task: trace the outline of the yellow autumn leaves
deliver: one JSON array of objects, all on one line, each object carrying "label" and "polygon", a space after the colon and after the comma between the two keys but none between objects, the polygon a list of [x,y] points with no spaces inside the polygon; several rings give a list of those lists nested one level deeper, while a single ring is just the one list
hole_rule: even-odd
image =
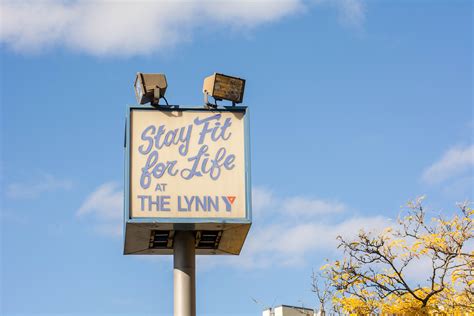
[{"label": "yellow autumn leaves", "polygon": [[[426,213],[420,200],[410,203],[405,215],[398,220],[397,224],[378,233],[368,232],[361,230],[355,239],[349,240],[339,237],[339,246],[344,252],[343,259],[322,266],[320,276],[330,282],[331,302],[333,311],[353,315],[474,315],[474,212],[469,203],[460,204],[456,215],[451,218],[441,217],[426,219]],[[415,278],[407,272],[417,271]]]}]

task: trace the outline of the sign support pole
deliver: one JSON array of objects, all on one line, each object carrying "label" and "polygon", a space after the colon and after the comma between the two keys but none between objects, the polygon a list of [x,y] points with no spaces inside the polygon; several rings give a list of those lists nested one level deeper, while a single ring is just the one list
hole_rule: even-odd
[{"label": "sign support pole", "polygon": [[174,282],[174,316],[196,316],[195,283],[195,234],[191,231],[176,231],[174,238],[174,252],[173,256],[174,262],[174,268],[173,272]]}]

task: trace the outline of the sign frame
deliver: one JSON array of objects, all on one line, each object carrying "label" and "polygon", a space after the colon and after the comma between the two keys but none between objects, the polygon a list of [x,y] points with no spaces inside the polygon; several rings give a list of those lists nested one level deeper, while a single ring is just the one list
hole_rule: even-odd
[{"label": "sign frame", "polygon": [[[196,248],[196,254],[231,254],[238,255],[240,252],[249,230],[252,222],[252,206],[250,148],[250,137],[249,108],[245,106],[230,106],[209,109],[202,107],[193,107],[173,105],[164,107],[157,107],[149,105],[128,105],[126,109],[125,136],[124,142],[125,160],[124,185],[124,223],[123,227],[124,241],[124,254],[172,254],[174,249],[152,249],[147,247],[149,236],[151,230],[182,231],[223,231],[224,242],[216,249],[202,249]],[[245,217],[235,218],[212,217],[207,218],[201,217],[131,217],[130,185],[131,177],[131,114],[134,110],[147,111],[165,111],[226,112],[238,112],[243,113],[244,137],[245,199]]]}]

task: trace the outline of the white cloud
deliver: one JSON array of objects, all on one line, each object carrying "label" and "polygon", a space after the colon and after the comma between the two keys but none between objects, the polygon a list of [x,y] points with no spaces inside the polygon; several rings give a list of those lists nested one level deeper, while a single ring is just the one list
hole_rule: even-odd
[{"label": "white cloud", "polygon": [[283,200],[282,206],[284,211],[288,214],[294,216],[307,215],[312,216],[316,216],[324,214],[330,214],[341,213],[346,211],[347,207],[343,203],[336,201],[332,201],[298,196],[289,198]]},{"label": "white cloud", "polygon": [[460,146],[449,149],[441,158],[426,169],[425,170],[422,175],[422,180],[429,184],[438,184],[454,177],[456,177],[468,172],[472,173],[472,169],[474,165],[474,145],[464,147]]},{"label": "white cloud", "polygon": [[92,213],[96,214],[99,218],[106,219],[114,219],[121,218],[122,214],[121,210],[123,206],[123,193],[116,182],[108,182],[100,186],[92,193],[88,197],[82,205],[77,212],[77,215],[81,216],[85,214]]},{"label": "white cloud", "polygon": [[355,218],[347,219],[337,223],[324,223],[317,220],[301,222],[297,224],[292,223],[271,225],[261,230],[257,230],[253,235],[251,240],[246,245],[248,253],[244,253],[244,255],[250,255],[247,262],[252,265],[258,265],[258,261],[263,257],[272,259],[272,264],[284,263],[303,263],[307,254],[318,250],[335,251],[338,244],[336,237],[340,235],[348,238],[356,235],[361,228],[369,230],[379,229],[381,227],[386,227],[389,223],[387,219],[382,217],[367,217],[365,218]]},{"label": "white cloud", "polygon": [[316,219],[308,221],[292,222],[286,222],[283,219],[274,224],[262,224],[258,227],[253,227],[248,237],[242,252],[239,257],[226,257],[210,260],[204,266],[211,266],[214,264],[223,264],[244,268],[265,268],[271,266],[291,266],[304,264],[311,255],[325,253],[336,253],[338,244],[337,237],[340,235],[346,238],[354,237],[362,228],[368,231],[379,231],[385,227],[390,226],[391,223],[389,219],[381,216],[373,217],[356,217],[343,220],[339,222],[323,222]]},{"label": "white cloud", "polygon": [[252,192],[252,200],[254,215],[254,223],[239,257],[223,257],[208,259],[206,257],[198,259],[207,267],[222,264],[245,268],[265,268],[271,266],[289,266],[304,264],[309,257],[316,254],[336,252],[338,243],[336,237],[340,235],[349,238],[358,233],[361,228],[371,231],[378,231],[390,225],[389,219],[381,216],[369,217],[350,217],[346,214],[346,219],[336,219],[332,214],[348,212],[349,207],[343,203],[314,197],[290,196],[279,196],[267,188],[260,186],[254,186]]},{"label": "white cloud", "polygon": [[82,217],[92,215],[95,221],[95,228],[97,232],[111,236],[120,236],[123,216],[123,192],[120,186],[114,182],[108,182],[100,186],[87,197],[76,213],[77,216]]},{"label": "white cloud", "polygon": [[313,3],[333,3],[339,11],[341,18],[349,24],[355,25],[363,22],[364,13],[360,0],[331,0],[310,2],[302,0],[268,0],[246,1],[229,0],[225,1],[210,0],[204,1],[193,0],[181,1],[159,1],[143,0],[139,1],[87,0],[66,1],[62,0],[5,0],[0,3],[0,40],[8,47],[16,51],[27,53],[38,51],[48,47],[60,46],[98,56],[112,55],[117,56],[144,55],[168,49],[179,43],[190,40],[195,30],[211,26],[215,29],[229,28],[238,29],[248,29],[279,20],[306,10]]},{"label": "white cloud", "polygon": [[256,186],[252,187],[252,208],[253,212],[258,214],[265,211],[267,209],[274,205],[274,196],[272,191],[264,187],[259,186]]},{"label": "white cloud", "polygon": [[274,215],[277,213],[292,216],[290,217],[301,216],[307,217],[318,216],[326,214],[336,214],[341,213],[347,210],[347,206],[344,204],[336,200],[321,199],[313,197],[298,196],[288,197],[280,197],[276,195],[272,191],[267,188],[259,186],[254,186],[252,190],[252,206],[253,212],[256,217],[260,217],[264,216],[270,212]]},{"label": "white cloud", "polygon": [[364,22],[365,18],[365,7],[361,1],[355,0],[340,0],[336,1],[338,5],[340,13],[340,18],[341,22],[345,24],[353,27],[360,28]]},{"label": "white cloud", "polygon": [[48,192],[61,191],[68,190],[72,188],[72,182],[68,180],[59,179],[50,174],[46,173],[42,173],[39,179],[33,182],[29,181],[20,183],[21,182],[9,184],[7,187],[6,193],[8,197],[18,199],[30,199],[37,198],[41,195]]}]

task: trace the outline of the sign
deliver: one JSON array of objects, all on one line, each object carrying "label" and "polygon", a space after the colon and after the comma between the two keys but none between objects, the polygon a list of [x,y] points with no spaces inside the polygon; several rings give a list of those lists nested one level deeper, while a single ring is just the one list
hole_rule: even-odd
[{"label": "sign", "polygon": [[[129,108],[127,123],[126,139],[125,242],[137,238],[138,230],[133,233],[133,226],[141,228],[142,239],[146,236],[146,245],[150,244],[149,240],[158,231],[164,236],[166,230],[169,236],[176,230],[195,230],[199,236],[208,231],[219,232],[214,251],[218,250],[222,239],[238,240],[241,248],[251,223],[250,206],[250,183],[248,129],[248,111],[246,107],[234,107],[225,109],[183,108],[158,108],[141,106]],[[169,253],[170,244],[166,249],[152,248],[158,253]],[[238,229],[238,225],[244,225],[245,229]],[[244,235],[236,238],[236,234]]]},{"label": "sign", "polygon": [[131,113],[131,127],[130,214],[132,218],[155,217],[194,218],[245,218],[246,205],[244,112],[189,111],[160,111],[136,110]]}]

